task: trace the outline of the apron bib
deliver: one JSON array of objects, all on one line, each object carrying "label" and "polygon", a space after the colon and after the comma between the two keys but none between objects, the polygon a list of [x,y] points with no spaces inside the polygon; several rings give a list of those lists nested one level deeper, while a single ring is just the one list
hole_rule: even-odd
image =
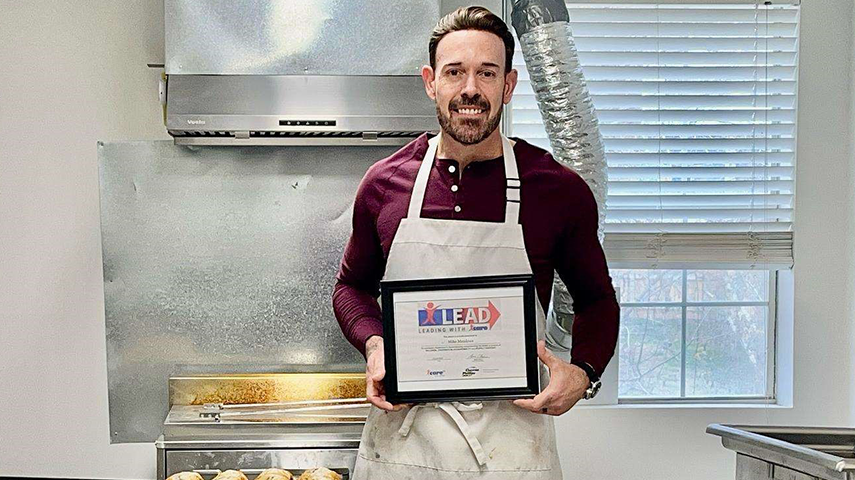
[{"label": "apron bib", "polygon": [[[387,412],[376,407],[371,408],[363,431],[354,476],[354,480],[447,479],[474,478],[496,480],[561,480],[562,476],[556,448],[553,417],[530,412],[514,405],[509,401],[491,401],[468,404],[455,402],[418,405],[395,412]],[[390,249],[384,280],[400,280],[516,274],[532,274],[519,219],[520,184],[514,152],[508,139],[502,136],[503,153],[507,187],[505,222],[501,223],[421,218],[421,211],[440,136],[430,139],[414,185],[407,217],[402,219]],[[542,340],[545,330],[545,316],[540,302],[536,300],[537,337]],[[548,374],[541,364],[541,385],[547,384]]]}]

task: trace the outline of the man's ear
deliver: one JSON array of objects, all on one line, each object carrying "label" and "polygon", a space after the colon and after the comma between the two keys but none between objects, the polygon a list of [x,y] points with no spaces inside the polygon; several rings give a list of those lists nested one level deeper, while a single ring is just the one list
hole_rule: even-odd
[{"label": "man's ear", "polygon": [[427,95],[433,100],[435,101],[436,99],[435,76],[433,68],[428,65],[424,65],[422,68],[421,73]]},{"label": "man's ear", "polygon": [[505,81],[503,95],[503,103],[508,104],[511,100],[513,93],[518,81],[518,71],[515,69],[513,69],[505,75]]}]

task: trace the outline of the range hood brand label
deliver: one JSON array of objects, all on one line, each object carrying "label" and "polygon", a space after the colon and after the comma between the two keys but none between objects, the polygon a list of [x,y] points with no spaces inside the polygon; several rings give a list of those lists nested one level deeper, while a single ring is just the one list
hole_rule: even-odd
[{"label": "range hood brand label", "polygon": [[202,120],[194,120],[188,119],[187,122],[190,125],[205,125],[206,123],[206,121]]}]

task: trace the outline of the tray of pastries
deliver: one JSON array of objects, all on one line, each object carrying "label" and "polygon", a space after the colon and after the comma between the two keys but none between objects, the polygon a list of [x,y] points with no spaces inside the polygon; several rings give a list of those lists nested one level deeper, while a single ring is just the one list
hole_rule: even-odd
[{"label": "tray of pastries", "polygon": [[345,472],[330,469],[323,467],[301,470],[295,470],[291,471],[278,468],[270,468],[263,470],[256,474],[252,473],[248,474],[240,470],[230,470],[222,471],[212,477],[207,478],[200,473],[191,471],[179,472],[170,476],[165,480],[347,480]]}]

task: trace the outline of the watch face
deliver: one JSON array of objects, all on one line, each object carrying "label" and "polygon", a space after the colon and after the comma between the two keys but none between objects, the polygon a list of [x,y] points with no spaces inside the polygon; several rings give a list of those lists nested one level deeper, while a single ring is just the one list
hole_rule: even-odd
[{"label": "watch face", "polygon": [[593,383],[592,384],[587,390],[586,390],[584,399],[585,398],[587,400],[591,399],[595,397],[599,391],[601,387],[601,383],[602,382],[598,381]]}]

